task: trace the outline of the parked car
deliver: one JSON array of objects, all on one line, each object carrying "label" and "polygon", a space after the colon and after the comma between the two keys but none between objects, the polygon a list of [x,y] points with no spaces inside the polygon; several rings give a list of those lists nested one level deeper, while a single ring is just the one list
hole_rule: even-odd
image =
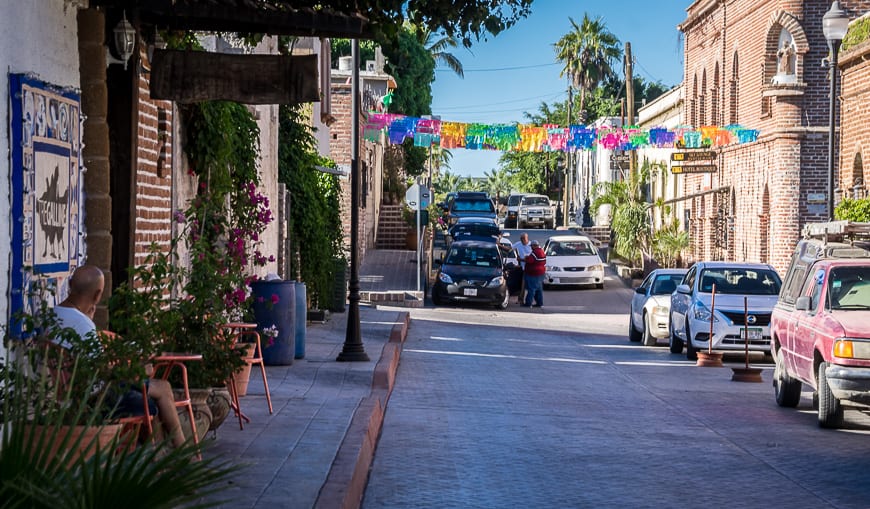
[{"label": "parked car", "polygon": [[[773,382],[776,403],[784,407],[796,407],[800,401],[802,385],[806,384],[813,389],[817,407],[819,426],[835,429],[843,424],[844,404],[870,404],[870,252],[865,247],[845,242],[830,242],[838,239],[827,233],[828,238],[807,238],[800,241],[796,248],[771,320],[771,347],[776,365]],[[857,228],[870,237],[870,224]],[[843,229],[855,233],[854,225],[842,224]]]},{"label": "parked car", "polygon": [[548,229],[553,229],[555,225],[554,213],[548,196],[533,194],[528,194],[521,197],[517,218],[518,228],[524,228],[532,226],[537,226]]},{"label": "parked car", "polygon": [[[770,317],[781,287],[781,279],[772,266],[766,264],[717,261],[704,261],[692,266],[671,296],[669,327],[669,344],[671,353],[681,353],[685,342],[687,358],[695,361],[697,350],[703,349],[744,351],[745,346],[744,331],[748,337],[748,350],[770,354]],[[713,309],[713,292],[715,284],[715,306]],[[745,312],[744,297],[749,313]]]},{"label": "parked car", "polygon": [[448,226],[454,225],[460,217],[484,217],[489,218],[495,221],[497,218],[497,214],[495,206],[491,198],[485,193],[458,192],[455,197],[450,200],[447,206],[447,218]]},{"label": "parked car", "polygon": [[589,237],[580,235],[558,235],[549,237],[543,248],[547,258],[546,276],[543,282],[548,285],[593,285],[600,289],[604,287],[604,266],[594,242]]},{"label": "parked car", "polygon": [[496,242],[473,240],[457,240],[452,243],[445,258],[438,271],[432,291],[432,302],[437,305],[453,301],[489,304],[504,310],[508,305],[509,295],[506,282],[504,261],[499,247]]},{"label": "parked car", "polygon": [[525,194],[521,193],[515,193],[508,196],[506,208],[507,209],[504,221],[504,228],[518,228],[518,222],[519,206],[522,199]]},{"label": "parked car", "polygon": [[654,346],[658,339],[667,339],[669,332],[669,320],[671,295],[687,273],[688,269],[656,269],[651,272],[635,290],[630,306],[629,331],[629,341],[637,342],[642,340],[645,346]]},{"label": "parked car", "polygon": [[468,216],[458,218],[455,224],[448,229],[448,233],[452,240],[456,240],[472,238],[476,240],[490,240],[494,242],[498,240],[502,234],[501,230],[495,219],[488,217]]}]

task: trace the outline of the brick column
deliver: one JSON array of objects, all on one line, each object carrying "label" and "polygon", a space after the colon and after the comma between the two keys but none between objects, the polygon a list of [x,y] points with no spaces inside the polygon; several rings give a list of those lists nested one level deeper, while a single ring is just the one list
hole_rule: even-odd
[{"label": "brick column", "polygon": [[86,263],[100,267],[104,272],[106,279],[103,300],[98,307],[94,319],[98,327],[102,328],[107,325],[108,314],[106,302],[111,290],[111,255],[112,249],[111,212],[109,149],[109,136],[107,120],[107,104],[106,67],[104,39],[105,19],[103,13],[95,9],[85,9],[78,12],[79,50],[82,112],[86,117],[83,129],[83,160],[87,170],[84,175],[85,243],[87,256]]}]

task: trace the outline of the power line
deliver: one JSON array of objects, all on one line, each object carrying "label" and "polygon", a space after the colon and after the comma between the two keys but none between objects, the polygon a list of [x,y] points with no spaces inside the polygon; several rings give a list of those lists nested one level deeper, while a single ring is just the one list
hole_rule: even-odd
[{"label": "power line", "polygon": [[470,105],[458,106],[454,106],[438,107],[439,111],[461,110],[461,112],[465,113],[467,108],[472,107],[486,107],[535,100],[539,100],[552,99],[560,96],[566,92],[562,91],[559,91],[548,94],[499,102],[482,104],[476,103]]},{"label": "power line", "polygon": [[[486,72],[494,72],[518,70],[537,68],[552,66],[561,64],[557,62],[546,64],[539,64],[524,66],[520,66],[496,68],[467,69],[463,69],[463,73]],[[435,72],[454,72],[452,69],[446,68],[436,68]]]}]

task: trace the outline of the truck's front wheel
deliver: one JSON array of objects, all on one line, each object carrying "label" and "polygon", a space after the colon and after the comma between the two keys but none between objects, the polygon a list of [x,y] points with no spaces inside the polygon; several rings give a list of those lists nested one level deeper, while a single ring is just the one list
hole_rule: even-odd
[{"label": "truck's front wheel", "polygon": [[818,383],[818,417],[819,425],[824,428],[838,428],[842,425],[844,417],[844,411],[840,402],[833,394],[827,382],[826,375],[827,362],[821,362],[818,367],[817,377]]},{"label": "truck's front wheel", "polygon": [[791,377],[788,373],[785,367],[783,354],[780,348],[776,355],[776,363],[773,378],[773,383],[775,390],[775,396],[777,404],[782,407],[796,407],[800,401],[802,385],[800,381]]}]

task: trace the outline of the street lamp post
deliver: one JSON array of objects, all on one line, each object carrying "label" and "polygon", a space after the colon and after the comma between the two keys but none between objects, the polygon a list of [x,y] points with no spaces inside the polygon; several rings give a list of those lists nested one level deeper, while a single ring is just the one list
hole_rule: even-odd
[{"label": "street lamp post", "polygon": [[828,215],[829,220],[834,220],[834,212],[835,134],[837,76],[838,70],[838,54],[840,46],[848,28],[849,20],[848,14],[840,8],[839,2],[835,0],[822,19],[823,32],[831,52],[830,67],[830,94],[829,117],[829,141],[827,187]]}]

